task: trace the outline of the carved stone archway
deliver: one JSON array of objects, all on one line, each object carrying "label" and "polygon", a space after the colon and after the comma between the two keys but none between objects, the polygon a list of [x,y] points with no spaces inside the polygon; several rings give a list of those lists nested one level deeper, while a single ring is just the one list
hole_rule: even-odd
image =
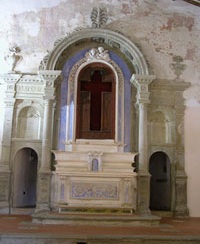
[{"label": "carved stone archway", "polygon": [[[149,197],[148,199],[149,191],[149,177],[147,165],[147,133],[145,133],[147,128],[146,105],[149,101],[149,97],[148,86],[155,76],[150,75],[149,69],[146,61],[143,55],[133,42],[121,34],[111,30],[103,29],[86,28],[74,32],[66,37],[61,39],[56,42],[52,51],[47,55],[46,55],[41,63],[40,68],[44,70],[45,73],[52,72],[52,70],[59,70],[63,69],[65,62],[76,55],[76,62],[72,68],[68,80],[69,83],[73,76],[72,88],[74,86],[73,82],[77,80],[77,75],[81,69],[80,66],[85,62],[84,57],[88,50],[101,46],[114,54],[118,55],[124,63],[126,63],[130,71],[136,76],[129,77],[129,82],[133,84],[132,89],[138,90],[135,100],[139,105],[139,131],[143,133],[139,138],[139,150],[140,156],[139,165],[140,163],[138,178],[137,177],[138,185],[138,201],[137,203],[138,207],[137,211],[141,213],[149,213]],[[124,141],[123,134],[124,125],[121,123],[121,140],[114,140],[122,145]],[[77,101],[73,97],[76,93],[73,88],[71,93],[73,98],[72,102],[68,101],[67,107],[70,109],[70,104],[74,105],[73,101]],[[75,133],[73,132],[73,136],[69,137],[69,142],[75,138]],[[84,50],[82,54],[79,57],[77,54],[80,50]],[[107,60],[105,61],[100,61],[109,64]],[[113,63],[109,65],[113,67]],[[119,84],[117,88],[121,88]],[[122,108],[123,104],[119,104]],[[123,112],[123,108],[119,110]],[[122,122],[124,117],[122,116]],[[70,134],[73,130],[70,130]],[[120,131],[117,127],[118,132]],[[111,62],[113,61],[111,57]]]},{"label": "carved stone archway", "polygon": [[105,44],[119,53],[123,54],[126,59],[131,63],[134,68],[136,74],[149,75],[149,69],[146,61],[142,53],[133,42],[120,33],[106,29],[87,28],[75,31],[67,36],[60,39],[55,42],[53,50],[45,56],[41,64],[40,68],[46,70],[53,70],[57,69],[57,64],[62,57],[63,59],[63,52],[69,48],[72,45],[76,43],[84,43],[84,40],[86,40],[90,43],[96,43]]}]

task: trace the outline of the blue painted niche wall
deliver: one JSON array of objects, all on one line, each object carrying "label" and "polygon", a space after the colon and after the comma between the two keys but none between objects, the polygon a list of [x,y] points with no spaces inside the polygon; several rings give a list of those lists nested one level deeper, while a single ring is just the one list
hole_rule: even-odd
[{"label": "blue painted niche wall", "polygon": [[[77,53],[72,57],[66,61],[62,71],[64,79],[61,84],[60,119],[59,135],[58,144],[58,150],[65,150],[66,134],[66,118],[67,110],[69,110],[70,117],[69,118],[69,128],[72,128],[73,128],[73,119],[74,103],[67,104],[68,98],[68,80],[70,72],[72,68],[79,60],[84,58],[88,48]],[[115,52],[109,51],[110,58],[121,68],[124,78],[124,115],[124,141],[126,145],[124,149],[126,152],[130,151],[131,124],[131,85],[130,81],[132,73],[130,71],[127,65]],[[68,140],[72,140],[73,133],[72,129],[69,129]],[[73,101],[73,98],[71,96],[70,101]],[[119,134],[119,141],[122,139]],[[117,122],[120,124],[120,121]]]}]

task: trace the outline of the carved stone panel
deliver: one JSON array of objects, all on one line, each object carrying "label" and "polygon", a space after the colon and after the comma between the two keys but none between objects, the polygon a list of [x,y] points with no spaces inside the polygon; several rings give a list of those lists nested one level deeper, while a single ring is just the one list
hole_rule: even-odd
[{"label": "carved stone panel", "polygon": [[78,199],[83,199],[102,200],[100,199],[107,200],[117,200],[119,196],[119,186],[118,182],[105,182],[107,181],[101,182],[87,182],[75,181],[71,181],[71,198]]}]

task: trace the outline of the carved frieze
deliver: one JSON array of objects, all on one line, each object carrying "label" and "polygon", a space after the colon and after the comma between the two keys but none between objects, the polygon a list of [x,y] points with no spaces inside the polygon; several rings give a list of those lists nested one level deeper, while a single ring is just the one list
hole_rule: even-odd
[{"label": "carved frieze", "polygon": [[101,200],[109,200],[114,199],[112,200],[117,200],[119,195],[119,187],[117,182],[105,182],[107,181],[101,182],[85,182],[79,181],[81,182],[76,181],[72,181],[71,184],[71,198],[78,199],[91,199],[96,200],[94,199]]},{"label": "carved frieze", "polygon": [[18,84],[17,87],[17,92],[30,93],[30,92],[33,93],[43,93],[44,89],[44,87],[42,86],[24,85]]},{"label": "carved frieze", "polygon": [[149,74],[148,66],[139,48],[121,33],[118,31],[114,31],[106,29],[96,28],[79,28],[70,33],[67,33],[66,36],[59,38],[55,43],[53,50],[46,55],[42,61],[40,66],[40,70],[55,70],[58,63],[63,63],[63,58],[67,61],[67,55],[59,55],[67,52],[68,48],[71,48],[72,43],[73,44],[79,43],[87,39],[90,43],[99,43],[100,45],[104,44],[111,47],[113,49],[117,49],[117,53],[122,53],[133,65],[136,74]]}]

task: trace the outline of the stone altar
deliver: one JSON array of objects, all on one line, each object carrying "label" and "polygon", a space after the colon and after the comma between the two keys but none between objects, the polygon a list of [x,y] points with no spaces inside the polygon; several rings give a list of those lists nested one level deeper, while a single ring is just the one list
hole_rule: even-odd
[{"label": "stone altar", "polygon": [[134,161],[135,153],[123,152],[121,146],[116,144],[113,140],[87,140],[81,139],[73,143],[69,144],[66,151],[54,151],[56,163],[56,170],[53,177],[53,183],[57,188],[53,191],[52,202],[53,208],[59,211],[75,208],[80,209],[88,208],[97,209],[101,209],[130,210],[131,212],[136,209],[136,174],[132,165]]}]

